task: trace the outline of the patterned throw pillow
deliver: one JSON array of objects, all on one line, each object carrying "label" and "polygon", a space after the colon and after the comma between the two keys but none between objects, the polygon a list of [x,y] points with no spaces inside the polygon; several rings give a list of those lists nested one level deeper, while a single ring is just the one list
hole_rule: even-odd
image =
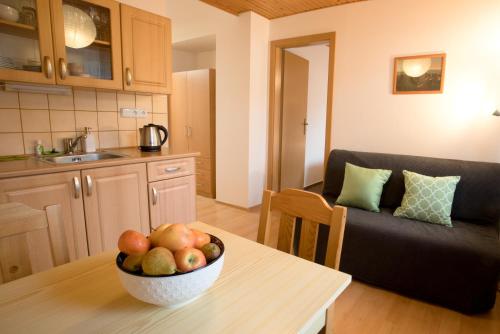
[{"label": "patterned throw pillow", "polygon": [[393,216],[403,217],[446,226],[452,227],[451,218],[450,218],[453,200],[456,186],[461,176],[433,177],[427,176],[404,170],[405,193],[402,200],[401,206],[396,209]]}]

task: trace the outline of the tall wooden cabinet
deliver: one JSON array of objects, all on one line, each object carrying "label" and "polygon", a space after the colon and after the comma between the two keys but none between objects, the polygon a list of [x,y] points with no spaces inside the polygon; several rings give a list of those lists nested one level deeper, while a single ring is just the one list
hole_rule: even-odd
[{"label": "tall wooden cabinet", "polygon": [[56,261],[56,265],[88,256],[87,240],[80,175],[79,171],[68,172],[15,178],[0,180],[0,203],[16,202],[25,204],[35,209],[46,211],[49,225],[57,226],[61,227],[61,238],[65,239],[68,254],[67,258],[61,259]]},{"label": "tall wooden cabinet", "polygon": [[210,197],[215,197],[215,101],[215,69],[203,69],[194,71],[178,72],[173,74],[173,88],[170,100],[170,145],[177,150],[185,150],[191,152],[199,152],[200,156],[196,158],[197,190],[198,194]]},{"label": "tall wooden cabinet", "polygon": [[117,245],[117,241],[121,233],[129,228],[146,234],[150,233],[148,207],[148,199],[146,186],[147,182],[146,166],[142,164],[128,165],[82,170],[83,187],[89,249],[90,255],[98,254],[103,251],[115,249]]},{"label": "tall wooden cabinet", "polygon": [[170,19],[144,11],[122,4],[121,7],[122,52],[123,56],[124,78],[124,89],[127,90],[169,94],[171,93],[172,58],[171,49],[171,24]]}]

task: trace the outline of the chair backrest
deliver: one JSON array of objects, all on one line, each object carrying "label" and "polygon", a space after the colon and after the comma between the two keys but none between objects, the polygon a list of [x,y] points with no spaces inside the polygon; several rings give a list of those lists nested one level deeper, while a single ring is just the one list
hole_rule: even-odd
[{"label": "chair backrest", "polygon": [[347,208],[339,206],[331,207],[320,195],[305,191],[294,189],[287,189],[279,193],[276,193],[268,190],[264,191],[260,219],[257,241],[263,244],[267,244],[270,236],[271,220],[271,211],[277,211],[281,212],[279,227],[277,248],[282,251],[293,254],[293,249],[296,221],[297,217],[302,219],[298,252],[298,256],[308,260],[313,261],[316,253],[318,230],[319,223],[330,226],[326,254],[325,265],[335,269],[339,269],[340,258],[346,219]]},{"label": "chair backrest", "polygon": [[20,203],[6,203],[0,205],[0,283],[4,283],[41,271],[52,268],[54,264],[49,233],[49,224],[47,223],[46,212],[41,210],[36,210],[30,207]]}]

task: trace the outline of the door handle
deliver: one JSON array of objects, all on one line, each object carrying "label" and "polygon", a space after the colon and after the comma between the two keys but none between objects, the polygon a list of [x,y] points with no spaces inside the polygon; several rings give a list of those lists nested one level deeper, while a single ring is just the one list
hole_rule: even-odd
[{"label": "door handle", "polygon": [[156,188],[154,187],[152,187],[152,204],[155,205],[157,204],[158,198],[158,193]]},{"label": "door handle", "polygon": [[91,196],[93,191],[93,183],[92,179],[90,175],[86,175],[87,189],[87,196]]},{"label": "door handle", "polygon": [[130,86],[132,82],[132,73],[130,69],[130,68],[127,67],[125,71],[126,81],[127,86]]},{"label": "door handle", "polygon": [[166,171],[164,172],[170,173],[175,172],[181,169],[181,167],[168,167],[164,169]]},{"label": "door handle", "polygon": [[51,58],[49,56],[45,56],[43,61],[44,65],[45,75],[47,79],[48,79],[52,78],[53,72],[53,66]]},{"label": "door handle", "polygon": [[307,119],[304,119],[303,125],[304,127],[304,135],[306,135],[307,130],[307,126],[310,124],[307,122]]},{"label": "door handle", "polygon": [[63,80],[66,79],[67,75],[67,65],[64,59],[65,58],[60,58],[59,61],[60,74],[60,78]]},{"label": "door handle", "polygon": [[81,185],[78,177],[74,177],[73,179],[74,191],[75,191],[74,198],[77,199],[80,197],[81,187]]}]

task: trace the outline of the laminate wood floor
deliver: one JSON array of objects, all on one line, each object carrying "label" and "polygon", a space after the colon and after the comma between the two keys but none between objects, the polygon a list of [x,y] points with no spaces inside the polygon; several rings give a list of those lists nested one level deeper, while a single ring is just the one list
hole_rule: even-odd
[{"label": "laminate wood floor", "polygon": [[[344,293],[340,296],[335,305],[334,322],[335,333],[376,334],[396,333],[461,334],[500,334],[500,294],[497,294],[497,302],[495,308],[488,313],[482,315],[470,316],[400,295],[355,281],[354,280]],[[197,201],[198,220],[223,229],[251,240],[256,240],[258,227],[259,209],[245,210],[218,203],[214,200],[198,196]]]}]

